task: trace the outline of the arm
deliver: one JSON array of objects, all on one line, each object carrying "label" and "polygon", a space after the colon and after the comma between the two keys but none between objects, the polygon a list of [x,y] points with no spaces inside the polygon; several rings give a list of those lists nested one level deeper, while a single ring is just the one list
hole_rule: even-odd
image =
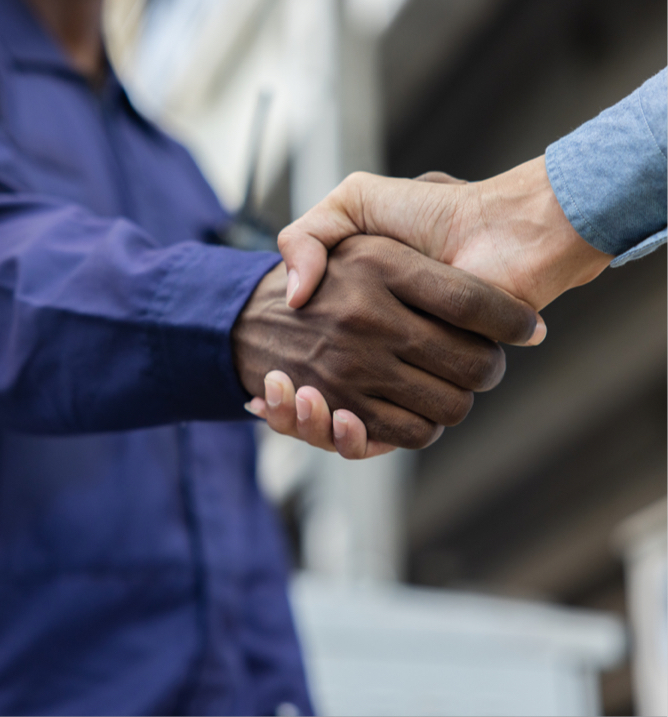
[{"label": "arm", "polygon": [[666,241],[666,73],[665,69],[628,97],[547,149],[547,154],[490,180],[469,184],[437,184],[359,174],[350,175],[330,196],[282,232],[278,242],[291,274],[289,293],[291,306],[301,306],[317,284],[324,269],[328,249],[353,232],[367,232],[391,236],[432,257],[470,271],[541,308],[568,289],[594,279],[616,256],[631,258]]},{"label": "arm", "polygon": [[129,429],[188,420],[239,418],[247,391],[260,392],[265,373],[273,366],[283,367],[297,380],[317,386],[333,407],[351,405],[369,426],[370,437],[410,447],[425,445],[446,425],[461,421],[471,406],[473,390],[487,390],[501,379],[505,366],[503,353],[495,342],[470,334],[468,329],[519,342],[532,333],[537,317],[528,306],[468,275],[431,260],[391,240],[366,237],[343,245],[334,253],[328,276],[307,309],[296,313],[285,305],[286,272],[275,254],[249,253],[187,241],[165,248],[128,221],[98,218],[80,208],[32,196],[7,193],[0,196],[0,425],[9,430],[55,434]]},{"label": "arm", "polygon": [[27,194],[0,193],[0,423],[5,429],[43,433],[72,433],[128,429],[195,419],[232,419],[240,417],[246,395],[234,371],[230,334],[235,320],[258,282],[279,260],[275,254],[256,255],[190,241],[166,248],[127,220],[99,218],[78,207]]}]

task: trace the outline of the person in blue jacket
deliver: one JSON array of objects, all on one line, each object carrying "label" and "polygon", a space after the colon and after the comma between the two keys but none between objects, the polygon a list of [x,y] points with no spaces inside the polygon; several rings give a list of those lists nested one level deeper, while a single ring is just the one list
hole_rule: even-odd
[{"label": "person in blue jacket", "polygon": [[[392,241],[367,238],[340,247],[314,299],[299,313],[285,306],[287,274],[278,254],[242,252],[219,244],[231,220],[185,150],[136,113],[105,58],[100,29],[101,0],[1,0],[0,5],[0,714],[298,714],[312,711],[286,593],[286,566],[277,523],[255,484],[255,444],[243,403],[262,390],[264,374],[275,366],[323,391],[332,405],[355,408],[379,439],[416,448],[435,438],[443,425],[461,420],[470,407],[472,391],[488,389],[500,381],[505,361],[496,340],[525,343],[541,323],[532,308],[456,269],[442,265]],[[430,278],[429,286],[417,286],[414,276]],[[475,306],[461,305],[467,295]]]}]

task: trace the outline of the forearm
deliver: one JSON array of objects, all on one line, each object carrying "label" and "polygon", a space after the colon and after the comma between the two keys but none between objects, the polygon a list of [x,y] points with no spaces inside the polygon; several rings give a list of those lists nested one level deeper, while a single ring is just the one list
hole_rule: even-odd
[{"label": "forearm", "polygon": [[575,231],[558,202],[547,175],[544,157],[538,157],[505,173],[479,183],[468,185],[466,201],[462,202],[451,233],[444,245],[441,260],[480,276],[540,309],[568,289],[591,281],[608,266],[613,257],[591,246]]},{"label": "forearm", "polygon": [[549,147],[546,154],[489,180],[469,185],[464,191],[467,196],[453,222],[454,230],[444,245],[443,260],[482,276],[540,308],[568,289],[592,280],[619,255],[618,263],[650,251],[666,240],[666,75],[664,71],[647,82],[633,94]]},{"label": "forearm", "polygon": [[547,167],[543,156],[496,177],[476,184],[443,183],[434,176],[418,181],[386,178],[363,174],[352,174],[321,203],[282,232],[278,243],[288,267],[300,279],[292,298],[291,306],[301,306],[313,292],[324,272],[328,250],[354,232],[371,232],[395,238],[434,258],[438,258],[478,275],[540,308],[571,287],[590,281],[615,259],[615,264],[651,251],[666,240],[666,75],[665,70],[623,101],[547,149]]},{"label": "forearm", "polygon": [[279,259],[274,255],[255,255],[188,242],[165,248],[128,221],[99,219],[78,208],[16,195],[3,195],[0,204],[0,422],[5,429],[44,433],[71,433],[128,429],[195,419],[230,419],[240,417],[246,396],[233,370],[230,340],[231,330],[237,315],[259,280]]}]

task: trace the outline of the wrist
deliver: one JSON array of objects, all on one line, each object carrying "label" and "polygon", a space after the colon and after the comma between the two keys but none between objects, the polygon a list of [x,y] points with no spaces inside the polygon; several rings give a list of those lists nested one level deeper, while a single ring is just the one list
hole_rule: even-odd
[{"label": "wrist", "polygon": [[[613,257],[592,247],[575,231],[561,208],[548,178],[544,157],[540,156],[505,173],[479,183],[470,185],[469,212],[478,217],[460,260],[454,264],[477,274],[475,267],[483,264],[485,270],[495,275],[482,277],[501,285],[505,289],[539,309],[549,303],[566,290],[591,281],[607,267]],[[486,249],[490,253],[486,264],[479,254]]]},{"label": "wrist", "polygon": [[279,321],[279,317],[287,311],[285,304],[285,294],[287,283],[285,264],[281,262],[273,268],[262,278],[239,315],[232,331],[231,338],[233,362],[238,378],[244,389],[249,395],[258,396],[264,394],[264,377],[268,371],[278,366],[278,345],[272,340],[273,334],[271,330]]}]

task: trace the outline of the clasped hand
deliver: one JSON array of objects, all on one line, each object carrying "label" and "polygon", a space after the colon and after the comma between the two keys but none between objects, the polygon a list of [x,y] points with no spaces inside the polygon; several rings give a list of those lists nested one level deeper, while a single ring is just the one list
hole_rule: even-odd
[{"label": "clasped hand", "polygon": [[[238,364],[245,387],[257,397],[248,404],[249,411],[266,419],[273,429],[351,458],[367,457],[391,450],[393,446],[420,447],[436,439],[444,426],[462,421],[472,404],[472,392],[492,388],[502,378],[504,357],[497,341],[535,346],[546,337],[545,323],[527,304],[539,310],[569,288],[591,281],[613,258],[587,245],[569,224],[551,188],[542,156],[504,174],[473,185],[436,172],[414,180],[394,179],[359,173],[350,176],[328,197],[281,233],[278,243],[288,268],[275,270],[286,284],[287,305],[299,309],[290,316],[302,326],[293,333],[310,343],[301,354],[302,363],[286,360],[276,351],[263,387],[256,376],[252,384],[244,381],[243,360]],[[393,240],[356,236],[361,233],[391,236]],[[257,346],[256,362],[267,353]],[[330,331],[328,320],[333,320],[340,331]]]},{"label": "clasped hand", "polygon": [[[472,407],[473,391],[485,391],[499,384],[505,370],[505,354],[497,342],[524,343],[532,336],[539,317],[528,305],[462,271],[433,260],[396,241],[381,237],[355,236],[339,244],[330,254],[326,273],[309,302],[297,311],[286,305],[287,272],[281,263],[262,280],[242,313],[233,332],[236,365],[242,383],[251,394],[260,395],[267,389],[269,423],[281,432],[299,436],[319,446],[334,449],[329,410],[345,409],[349,421],[357,416],[366,427],[373,452],[383,451],[387,445],[419,449],[435,440],[445,427],[461,422]],[[311,412],[305,434],[301,435],[294,402],[293,384],[310,387],[318,413]],[[361,446],[344,444],[338,447],[344,455],[358,457]],[[271,374],[265,384],[265,375],[272,369],[278,369],[293,382]],[[319,435],[321,423],[326,424],[326,436]]]}]

